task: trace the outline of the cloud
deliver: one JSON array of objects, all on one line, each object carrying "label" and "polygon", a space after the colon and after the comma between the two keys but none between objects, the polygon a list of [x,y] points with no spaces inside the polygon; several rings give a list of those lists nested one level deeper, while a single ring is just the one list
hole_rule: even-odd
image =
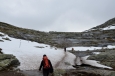
[{"label": "cloud", "polygon": [[115,5],[114,6],[115,0],[95,0],[87,0],[83,1],[79,0],[42,0],[12,0],[8,1],[4,0],[0,0],[0,21],[8,23],[16,26],[21,27],[38,30],[45,31],[82,31],[86,30],[103,23],[108,20],[114,17],[115,17],[115,9],[114,11]]}]

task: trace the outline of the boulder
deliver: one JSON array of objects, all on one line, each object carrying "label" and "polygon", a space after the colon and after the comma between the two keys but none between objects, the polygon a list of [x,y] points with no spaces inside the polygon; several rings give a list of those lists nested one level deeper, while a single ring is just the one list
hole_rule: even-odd
[{"label": "boulder", "polygon": [[115,76],[115,72],[111,72],[108,76]]},{"label": "boulder", "polygon": [[14,58],[16,57],[11,54],[0,54],[0,60],[9,59]]},{"label": "boulder", "polygon": [[110,50],[108,51],[109,50],[106,51],[101,53],[97,55],[92,55],[89,57],[88,58],[89,60],[93,60],[100,61],[101,64],[112,67],[114,70],[115,68],[115,50]]},{"label": "boulder", "polygon": [[18,67],[16,66],[20,65],[20,63],[18,59],[14,56],[10,54],[0,54],[0,70],[6,69],[10,67]]}]

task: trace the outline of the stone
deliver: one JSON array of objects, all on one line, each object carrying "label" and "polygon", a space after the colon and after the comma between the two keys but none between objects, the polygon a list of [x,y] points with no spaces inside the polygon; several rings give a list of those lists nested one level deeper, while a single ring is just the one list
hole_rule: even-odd
[{"label": "stone", "polygon": [[111,72],[108,76],[115,76],[115,72]]},{"label": "stone", "polygon": [[16,66],[20,65],[20,63],[18,59],[14,56],[11,54],[0,54],[0,70],[2,70],[9,67],[18,67]]}]

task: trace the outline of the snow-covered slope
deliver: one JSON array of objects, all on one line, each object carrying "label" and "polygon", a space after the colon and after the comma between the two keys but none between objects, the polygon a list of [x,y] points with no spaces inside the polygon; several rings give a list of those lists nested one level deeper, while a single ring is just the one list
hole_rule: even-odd
[{"label": "snow-covered slope", "polygon": [[[0,40],[2,40],[5,42],[0,42],[0,48],[2,48],[2,51],[6,54],[12,54],[16,56],[19,60],[21,63],[22,64],[18,67],[23,70],[38,69],[39,66],[42,59],[43,54],[46,54],[48,57],[52,62],[53,66],[59,61],[61,60],[61,59],[64,55],[63,51],[64,52],[62,49],[59,49],[55,50],[55,48],[51,48],[49,45],[41,44],[34,42],[32,42],[24,40],[17,39],[8,37],[9,36],[3,36],[5,37],[0,37]],[[10,39],[12,41],[5,40],[1,38],[6,38],[6,37]],[[43,48],[37,48],[34,46],[45,47]]]},{"label": "snow-covered slope", "polygon": [[[5,42],[0,42],[0,48],[2,48],[2,51],[6,54],[12,54],[18,58],[21,63],[22,64],[18,67],[22,70],[31,70],[38,69],[42,59],[43,54],[46,54],[51,61],[54,68],[68,69],[72,69],[74,68],[70,65],[74,65],[75,62],[74,61],[76,57],[76,56],[68,52],[64,52],[64,50],[62,49],[55,49],[54,47],[50,47],[50,45],[41,44],[34,42],[23,40],[12,38],[6,35],[4,36],[0,36],[0,40]],[[3,38],[8,38],[11,40],[6,40]],[[88,61],[86,59],[82,59],[86,62]],[[59,66],[55,67],[57,64],[58,63],[60,63],[57,65]],[[5,34],[1,33],[0,34],[4,35]],[[80,49],[81,48],[77,49],[80,50]],[[89,60],[88,63],[90,63]],[[35,48],[38,47],[40,48]],[[81,60],[76,60],[79,61]],[[82,48],[84,48],[83,46]]]}]

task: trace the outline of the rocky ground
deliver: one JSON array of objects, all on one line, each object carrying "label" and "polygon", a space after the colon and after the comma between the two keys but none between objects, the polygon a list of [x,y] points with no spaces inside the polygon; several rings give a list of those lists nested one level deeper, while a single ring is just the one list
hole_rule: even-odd
[{"label": "rocky ground", "polygon": [[0,74],[0,76],[26,76],[24,74],[20,72],[10,71],[1,71]]}]

